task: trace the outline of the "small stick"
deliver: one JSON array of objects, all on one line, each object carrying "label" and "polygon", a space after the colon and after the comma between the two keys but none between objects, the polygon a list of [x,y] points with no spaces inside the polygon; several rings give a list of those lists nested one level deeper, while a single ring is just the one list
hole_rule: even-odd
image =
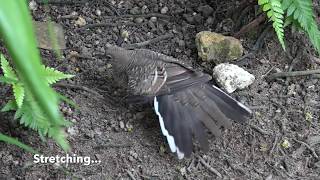
[{"label": "small stick", "polygon": [[278,142],[278,138],[279,139],[277,135],[276,134],[272,148],[269,153],[270,157],[271,156],[274,150],[275,149]]},{"label": "small stick", "polygon": [[222,176],[220,172],[219,172],[214,168],[207,163],[204,159],[199,156],[197,156],[201,164],[207,168],[208,170],[216,175],[220,178],[222,178]]},{"label": "small stick", "polygon": [[119,18],[136,18],[140,17],[145,18],[156,17],[168,19],[172,17],[170,16],[158,13],[150,13],[148,14],[129,14],[117,16],[110,16],[106,18],[110,18],[112,19]]},{"label": "small stick", "polygon": [[148,40],[143,42],[131,44],[125,46],[125,48],[130,49],[141,48],[141,47],[149,45],[163,40],[168,39],[173,37],[173,34],[169,33],[171,34],[166,34],[162,36],[157,37],[153,39]]},{"label": "small stick", "polygon": [[320,69],[315,69],[317,70],[312,70],[300,71],[284,72],[275,73],[266,77],[269,79],[273,79],[285,77],[291,77],[300,76],[304,76],[316,74],[320,74]]},{"label": "small stick", "polygon": [[272,134],[268,132],[264,130],[263,130],[260,128],[252,124],[250,124],[250,127],[260,133],[264,135],[270,135]]},{"label": "small stick", "polygon": [[129,22],[124,24],[118,23],[98,23],[88,24],[82,27],[77,28],[76,30],[83,30],[91,28],[107,27],[113,27],[125,25],[126,26],[133,26],[144,25],[145,23],[138,24],[138,23]]},{"label": "small stick", "polygon": [[248,24],[242,27],[238,32],[233,35],[238,38],[244,34],[255,28],[264,21],[265,21],[266,17],[265,14],[263,14],[259,16]]},{"label": "small stick", "polygon": [[93,90],[88,88],[88,87],[78,85],[70,84],[61,83],[57,83],[53,85],[56,87],[62,87],[76,89],[83,90],[91,93],[98,96],[103,97],[102,95],[97,92]]},{"label": "small stick", "polygon": [[312,148],[306,143],[302,141],[296,140],[298,139],[292,139],[295,141],[298,143],[299,143],[305,146],[312,152],[313,156],[317,159],[319,159],[319,157],[316,153],[314,149]]},{"label": "small stick", "polygon": [[126,171],[128,175],[132,180],[136,180],[136,179],[132,173],[128,170],[126,170]]}]

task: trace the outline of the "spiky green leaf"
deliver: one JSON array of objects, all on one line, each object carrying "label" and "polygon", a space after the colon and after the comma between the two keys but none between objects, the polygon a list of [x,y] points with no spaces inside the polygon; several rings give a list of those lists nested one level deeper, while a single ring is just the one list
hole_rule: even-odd
[{"label": "spiky green leaf", "polygon": [[312,0],[284,0],[282,4],[283,8],[283,9],[287,10],[287,17],[292,19],[298,22],[300,26],[307,34],[308,35],[311,42],[315,48],[318,52],[320,55],[320,32],[316,21],[315,20],[315,13],[314,15]]},{"label": "spiky green leaf", "polygon": [[281,1],[279,0],[258,0],[258,4],[262,6],[263,11],[267,12],[267,17],[273,22],[272,24],[277,36],[280,43],[283,49],[285,50],[284,35],[284,12],[282,8]]},{"label": "spiky green leaf", "polygon": [[75,76],[74,75],[64,74],[64,73],[54,69],[55,68],[48,67],[44,67],[43,65],[43,73],[46,80],[48,84],[53,84],[60,80],[65,79],[71,78]]},{"label": "spiky green leaf", "polygon": [[23,143],[22,143],[16,139],[5,135],[1,133],[0,134],[0,141],[2,141],[15,145],[32,153],[38,153],[38,152],[29,146]]},{"label": "spiky green leaf", "polygon": [[5,58],[3,55],[3,54],[0,55],[1,67],[4,74],[4,76],[8,78],[17,80],[18,79],[14,71],[7,60]]},{"label": "spiky green leaf", "polygon": [[23,87],[22,83],[14,83],[12,86],[14,94],[15,99],[18,107],[21,107],[24,99],[25,93],[24,87]]},{"label": "spiky green leaf", "polygon": [[12,84],[19,82],[18,81],[17,79],[13,79],[8,77],[2,76],[0,76],[0,81],[1,83]]},{"label": "spiky green leaf", "polygon": [[16,101],[12,100],[10,100],[1,110],[1,112],[5,112],[13,110],[17,110],[18,106],[17,107]]}]

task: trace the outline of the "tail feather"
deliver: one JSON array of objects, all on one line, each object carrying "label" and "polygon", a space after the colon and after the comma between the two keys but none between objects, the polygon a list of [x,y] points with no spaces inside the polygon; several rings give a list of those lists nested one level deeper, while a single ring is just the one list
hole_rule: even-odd
[{"label": "tail feather", "polygon": [[193,86],[183,90],[167,95],[161,95],[154,98],[154,104],[155,110],[158,116],[162,132],[166,137],[172,152],[176,152],[179,159],[183,158],[184,156],[188,157],[191,155],[193,146],[192,143],[192,135],[198,140],[201,147],[205,152],[209,149],[207,136],[204,127],[206,127],[216,136],[220,136],[221,132],[220,127],[224,127],[228,128],[232,125],[230,119],[240,122],[244,122],[247,116],[250,116],[251,111],[243,105],[232,98],[222,91],[214,87],[211,87],[207,84],[202,84],[199,86]]},{"label": "tail feather", "polygon": [[240,123],[246,122],[247,118],[247,117],[251,116],[252,111],[239,102],[235,100],[230,96],[214,86],[211,87],[211,86],[207,84],[202,87],[201,88],[203,92],[204,92],[208,99],[210,99],[215,102],[215,103],[219,108],[228,118]]}]

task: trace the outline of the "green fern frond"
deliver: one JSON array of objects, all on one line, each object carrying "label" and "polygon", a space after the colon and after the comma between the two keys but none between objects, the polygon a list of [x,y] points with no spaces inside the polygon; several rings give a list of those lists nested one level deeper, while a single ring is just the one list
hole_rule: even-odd
[{"label": "green fern frond", "polygon": [[18,107],[21,107],[24,99],[25,93],[24,87],[23,87],[22,83],[14,83],[12,86],[15,99]]},{"label": "green fern frond", "polygon": [[287,10],[287,17],[293,18],[294,20],[298,21],[300,25],[303,29],[308,35],[311,42],[318,52],[320,55],[320,32],[318,28],[317,22],[315,20],[315,15],[313,11],[312,0],[284,0],[282,5],[284,10]]},{"label": "green fern frond", "polygon": [[2,141],[15,145],[28,151],[32,153],[36,153],[39,154],[39,152],[38,152],[29,146],[23,143],[12,137],[5,135],[1,133],[0,134],[0,141]]},{"label": "green fern frond", "polygon": [[0,77],[0,81],[1,83],[12,84],[16,83],[19,81],[16,79],[14,79],[3,76]]},{"label": "green fern frond", "polygon": [[7,60],[5,58],[3,55],[3,54],[0,55],[1,67],[2,69],[5,77],[16,80],[18,79],[14,71]]},{"label": "green fern frond", "polygon": [[282,47],[285,51],[284,34],[284,12],[281,5],[281,1],[279,0],[258,0],[258,4],[261,6],[262,6],[263,11],[267,12],[267,15],[269,19],[274,23],[272,24],[277,36],[279,41],[282,46]]},{"label": "green fern frond", "polygon": [[7,103],[6,104],[1,110],[1,112],[5,112],[14,110],[18,110],[16,109],[18,108],[16,102],[17,101],[11,100]]},{"label": "green fern frond", "polygon": [[38,131],[38,133],[44,136],[46,135],[51,126],[51,124],[46,118],[39,107],[38,103],[35,101],[31,94],[32,93],[26,93],[26,97],[24,102],[22,106],[16,111],[16,116],[21,119],[20,120],[20,124],[24,124],[23,125],[32,129]]},{"label": "green fern frond", "polygon": [[[33,97],[31,93],[26,92],[26,90],[13,69],[2,54],[0,58],[1,67],[3,70],[4,76],[0,77],[0,82],[11,84],[13,89],[13,92],[15,99],[10,101],[3,107],[1,111],[3,112],[5,111],[16,110],[14,117],[14,119],[19,119],[20,123],[21,124],[38,132],[41,137],[53,137],[57,140],[61,139],[61,146],[67,147],[69,145],[63,142],[63,138],[64,135],[61,131],[60,134],[53,134],[61,130],[60,128],[54,127],[40,109],[39,105]],[[60,80],[73,77],[72,75],[65,74],[52,68],[43,66],[43,74],[48,84],[52,84]],[[63,120],[61,125],[65,126],[69,125],[67,121]]]},{"label": "green fern frond", "polygon": [[64,73],[54,69],[55,68],[48,67],[44,67],[43,65],[44,71],[44,76],[48,84],[53,84],[60,80],[65,79],[71,78],[75,76],[74,75],[64,74]]}]

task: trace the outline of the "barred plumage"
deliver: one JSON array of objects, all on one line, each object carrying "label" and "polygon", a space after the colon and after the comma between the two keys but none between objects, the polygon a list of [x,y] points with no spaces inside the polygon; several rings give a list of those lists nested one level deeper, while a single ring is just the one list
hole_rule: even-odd
[{"label": "barred plumage", "polygon": [[155,111],[159,118],[160,125],[163,135],[166,136],[171,151],[177,153],[179,159],[191,155],[193,146],[192,141],[193,135],[198,140],[200,145],[204,151],[208,151],[208,141],[204,127],[207,127],[215,136],[219,136],[221,133],[220,127],[224,127],[228,128],[232,125],[230,119],[239,122],[245,122],[247,117],[251,116],[251,110],[225,93],[215,86],[208,83],[211,79],[209,75],[195,70],[176,59],[153,51],[144,49],[128,50],[108,44],[107,49],[107,54],[111,56],[113,60],[113,68],[115,77],[120,78],[119,82],[125,83],[121,85],[127,86],[131,102],[142,102],[153,101]]}]

